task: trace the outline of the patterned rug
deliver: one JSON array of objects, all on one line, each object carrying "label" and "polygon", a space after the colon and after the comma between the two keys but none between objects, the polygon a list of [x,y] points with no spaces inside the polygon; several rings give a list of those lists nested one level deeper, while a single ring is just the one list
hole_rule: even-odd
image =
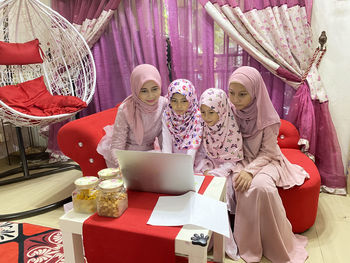
[{"label": "patterned rug", "polygon": [[56,263],[64,262],[62,239],[62,235],[59,230],[41,226],[24,223],[20,224],[8,222],[0,222],[0,262],[5,263]]}]

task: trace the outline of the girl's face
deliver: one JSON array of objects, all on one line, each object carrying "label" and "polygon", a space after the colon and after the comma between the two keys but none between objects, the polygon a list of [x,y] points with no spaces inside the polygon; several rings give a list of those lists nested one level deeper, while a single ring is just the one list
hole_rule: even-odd
[{"label": "girl's face", "polygon": [[186,113],[189,107],[189,101],[185,98],[187,97],[179,93],[174,93],[171,98],[170,101],[171,108],[172,108],[177,115],[182,115]]},{"label": "girl's face", "polygon": [[140,90],[139,95],[138,93],[138,98],[145,103],[149,105],[153,105],[157,103],[161,93],[161,90],[159,86],[153,81],[149,81],[145,82]]},{"label": "girl's face", "polygon": [[237,110],[241,110],[245,108],[251,103],[252,99],[251,95],[249,93],[243,85],[239,83],[231,83],[229,87],[229,98],[231,102],[235,107]]},{"label": "girl's face", "polygon": [[218,113],[206,105],[205,104],[201,104],[200,109],[202,118],[209,127],[213,126],[219,121],[219,117]]}]

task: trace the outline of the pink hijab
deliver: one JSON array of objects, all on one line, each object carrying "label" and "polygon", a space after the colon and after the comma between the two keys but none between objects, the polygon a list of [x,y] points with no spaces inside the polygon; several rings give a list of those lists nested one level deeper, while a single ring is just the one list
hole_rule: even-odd
[{"label": "pink hijab", "polygon": [[203,132],[203,145],[209,157],[225,161],[229,160],[238,161],[243,159],[242,142],[242,138],[229,101],[226,94],[223,90],[215,88],[210,88],[203,92],[200,98],[200,105],[204,104],[219,114],[219,120],[214,126],[210,127],[204,123]]},{"label": "pink hijab", "polygon": [[[174,145],[179,149],[198,149],[200,145],[202,137],[202,125],[199,107],[197,98],[194,86],[189,80],[183,79],[177,79],[170,84],[168,88],[167,98],[169,102],[165,109],[164,114],[165,119],[166,117],[166,124],[171,134],[174,139]],[[189,107],[186,113],[182,115],[177,115],[171,107],[170,103],[171,97],[176,93],[180,93],[178,94],[184,95],[189,103]]]},{"label": "pink hijab", "polygon": [[255,135],[266,127],[276,123],[280,123],[280,118],[275,109],[271,101],[264,82],[262,77],[258,71],[252,67],[244,66],[239,68],[233,72],[229,79],[228,86],[232,83],[237,83],[241,84],[245,87],[252,98],[252,102],[245,109],[241,110],[237,110],[233,107],[236,118],[239,125],[241,133],[244,138],[250,137]]},{"label": "pink hijab", "polygon": [[129,125],[135,136],[136,142],[140,145],[142,144],[144,132],[142,119],[141,116],[141,112],[146,113],[150,113],[156,111],[158,108],[158,102],[153,105],[149,105],[141,101],[138,97],[140,91],[143,85],[148,81],[154,81],[161,89],[161,77],[159,71],[152,65],[146,64],[142,64],[135,67],[132,71],[130,79],[131,89],[132,94],[126,98],[123,102],[124,106],[124,112]]}]

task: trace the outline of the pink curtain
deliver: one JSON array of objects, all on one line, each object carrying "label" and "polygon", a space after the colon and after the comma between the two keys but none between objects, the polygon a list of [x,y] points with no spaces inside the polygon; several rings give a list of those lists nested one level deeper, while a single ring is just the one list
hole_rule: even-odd
[{"label": "pink curtain", "polygon": [[[165,91],[169,83],[168,71],[166,63],[166,39],[164,31],[164,19],[162,15],[163,7],[163,1],[157,0],[150,1],[142,0],[123,0],[114,11],[101,37],[92,48],[97,73],[96,88],[93,99],[86,109],[79,114],[81,117],[113,107],[130,94],[129,80],[132,69],[138,64],[147,63],[155,65],[161,73],[163,89]],[[52,7],[71,22],[83,24],[81,22],[93,19],[95,15],[104,12],[108,6],[114,8],[120,1],[91,1],[76,0],[72,1],[60,0],[52,0]],[[67,121],[63,123],[58,123],[50,126],[49,135],[48,150],[55,159],[63,159],[62,154],[57,144],[57,132]]]},{"label": "pink curtain", "polygon": [[[298,127],[301,137],[300,143],[307,154],[314,159],[321,175],[323,189],[327,191],[342,194],[346,194],[346,182],[339,144],[329,112],[327,103],[328,99],[320,77],[318,73],[316,63],[309,65],[313,54],[310,22],[311,1],[294,0],[264,1],[239,1],[231,0],[227,1],[221,0],[214,4],[209,1],[201,0],[201,2],[208,13],[227,34],[239,44],[252,56],[271,72],[293,87],[298,90],[293,100],[289,119]],[[326,137],[328,143],[321,143]],[[314,59],[317,61],[319,57]]]},{"label": "pink curtain", "polygon": [[87,42],[90,48],[98,41],[102,34],[105,30],[108,24],[119,4],[121,0],[104,0],[100,1],[94,0],[52,0],[52,8],[59,11],[68,21],[70,21],[83,36]]},{"label": "pink curtain", "polygon": [[118,103],[125,99],[130,93],[130,75],[132,70],[136,65],[144,63],[152,64],[158,68],[162,78],[162,90],[164,94],[169,84],[169,74],[167,66],[166,51],[166,38],[164,30],[165,21],[162,15],[163,7],[163,1],[157,0],[152,1],[138,0],[123,0],[120,4],[114,16],[100,40],[95,45],[92,50],[95,61],[97,73],[97,80],[95,96],[87,109],[83,111],[82,116],[88,115],[97,112],[113,107]]},{"label": "pink curtain", "polygon": [[261,73],[267,86],[269,87],[269,93],[275,107],[281,118],[284,118],[288,112],[290,100],[294,93],[294,90],[277,77],[272,74],[263,66],[246,52],[219,27],[218,27],[197,0],[189,0],[187,1],[167,1],[169,24],[168,22],[169,41],[171,45],[171,57],[172,79],[179,78],[186,78],[191,80],[194,84],[199,96],[206,89],[214,86],[223,89],[227,92],[227,80],[230,74],[237,68],[243,65],[249,65],[258,69]]}]

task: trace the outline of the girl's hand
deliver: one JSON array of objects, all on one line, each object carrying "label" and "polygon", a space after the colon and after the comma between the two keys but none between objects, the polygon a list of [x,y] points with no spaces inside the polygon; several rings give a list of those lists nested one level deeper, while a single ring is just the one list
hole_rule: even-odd
[{"label": "girl's hand", "polygon": [[235,190],[238,191],[247,191],[249,188],[251,184],[251,182],[253,178],[252,174],[247,172],[243,170],[241,170],[241,171],[235,179],[235,183],[234,181],[235,186]]},{"label": "girl's hand", "polygon": [[203,174],[204,175],[209,175],[210,170],[208,169],[209,170],[205,170]]}]

